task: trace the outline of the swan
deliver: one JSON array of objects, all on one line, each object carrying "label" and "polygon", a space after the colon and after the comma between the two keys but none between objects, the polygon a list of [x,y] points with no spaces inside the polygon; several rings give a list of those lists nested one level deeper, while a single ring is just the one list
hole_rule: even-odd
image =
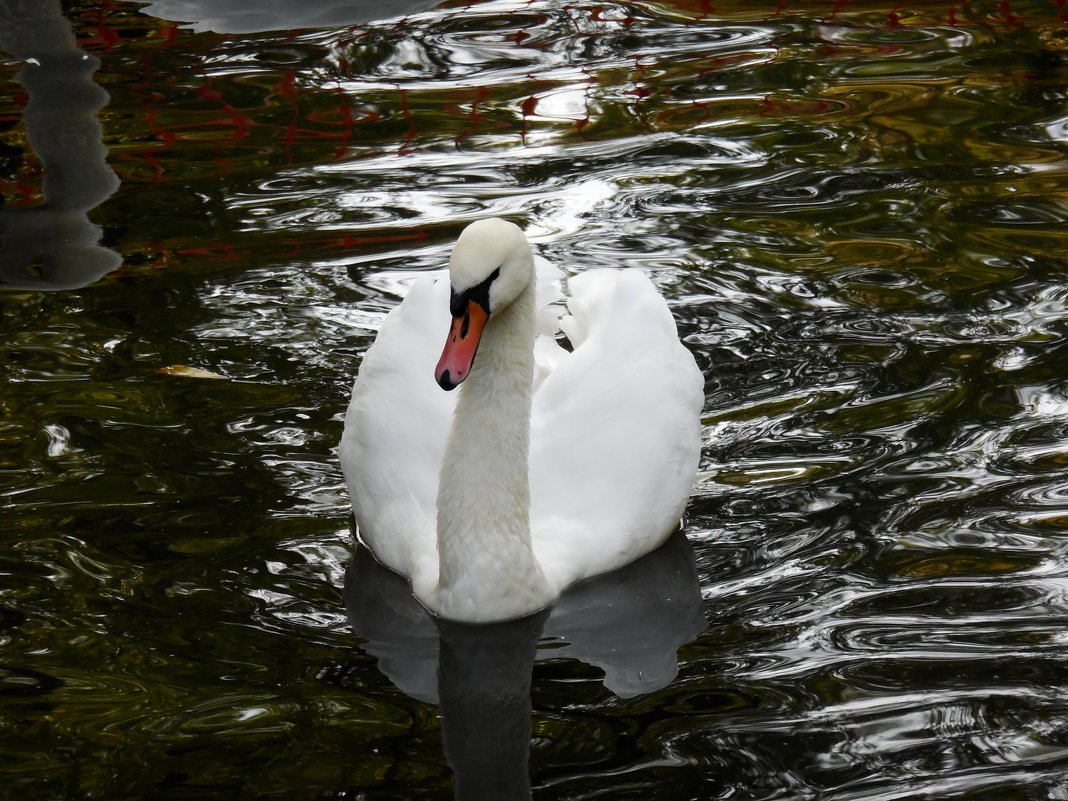
[{"label": "swan", "polygon": [[[699,461],[703,379],[691,353],[681,344],[668,305],[645,274],[635,269],[596,269],[568,278],[567,313],[560,306],[563,273],[535,255],[519,227],[501,219],[483,219],[466,226],[453,246],[447,271],[422,275],[386,318],[360,366],[346,414],[339,455],[361,539],[381,563],[411,580],[414,596],[435,615],[458,622],[483,623],[520,618],[551,606],[571,583],[621,567],[656,548],[677,528],[695,479]],[[570,341],[570,351],[557,341],[560,333]]]}]

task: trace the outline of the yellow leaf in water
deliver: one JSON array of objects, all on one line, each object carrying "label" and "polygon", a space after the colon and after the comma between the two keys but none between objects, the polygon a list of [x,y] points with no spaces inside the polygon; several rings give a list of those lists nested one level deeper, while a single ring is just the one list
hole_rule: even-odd
[{"label": "yellow leaf in water", "polygon": [[164,367],[157,368],[156,372],[163,374],[192,378],[209,379],[227,379],[228,377],[224,375],[199,368],[193,367],[186,365],[173,365]]}]

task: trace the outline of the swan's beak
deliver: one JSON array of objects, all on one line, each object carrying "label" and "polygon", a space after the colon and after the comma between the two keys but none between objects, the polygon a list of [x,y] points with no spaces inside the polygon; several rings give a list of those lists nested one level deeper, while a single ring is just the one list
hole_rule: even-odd
[{"label": "swan's beak", "polygon": [[473,300],[468,302],[462,315],[453,318],[448,338],[435,371],[435,377],[439,385],[447,391],[454,389],[468,377],[476,354],[481,336],[489,315],[483,306]]}]

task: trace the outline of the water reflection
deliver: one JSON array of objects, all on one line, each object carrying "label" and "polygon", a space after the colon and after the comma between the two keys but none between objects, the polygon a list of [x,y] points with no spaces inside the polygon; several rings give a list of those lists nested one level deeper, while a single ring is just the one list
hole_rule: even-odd
[{"label": "water reflection", "polygon": [[7,204],[0,209],[0,285],[43,290],[67,289],[85,286],[118,267],[122,259],[117,252],[99,245],[102,229],[88,220],[88,212],[113,194],[120,182],[107,163],[102,127],[95,114],[108,103],[108,93],[94,83],[92,76],[99,66],[99,60],[78,47],[72,27],[62,13],[60,0],[0,0],[0,46],[24,63],[16,77],[29,96],[22,118],[31,147],[44,167],[44,204],[36,207],[13,207]]},{"label": "water reflection", "polygon": [[194,32],[212,31],[218,33],[248,33],[322,27],[338,27],[408,15],[434,7],[440,0],[332,0],[299,3],[292,0],[155,0],[142,8],[142,12],[166,19],[189,23]]},{"label": "water reflection", "polygon": [[[139,13],[136,3],[67,3],[82,48],[102,59],[96,78],[112,97],[102,119],[122,188],[93,213],[129,268],[84,292],[0,292],[0,699],[0,795],[23,799],[442,798],[450,781],[436,715],[392,686],[346,625],[340,587],[349,558],[348,507],[334,454],[346,397],[373,330],[415,272],[440,268],[462,222],[488,213],[526,221],[545,257],[570,269],[620,265],[654,274],[707,378],[705,475],[686,517],[713,626],[681,650],[679,677],[654,694],[619,700],[584,666],[543,642],[533,669],[532,784],[539,799],[968,800],[1068,799],[1068,636],[1068,383],[1068,297],[1063,259],[1068,181],[1068,27],[1053,0],[800,3],[772,0],[570,3],[493,1],[430,11],[404,23],[232,37],[196,33]],[[37,176],[24,139],[15,58],[0,56],[0,188],[11,197]],[[195,364],[235,379],[210,383],[156,374],[163,364]],[[408,681],[438,697],[436,645]],[[439,639],[424,620],[408,634]]]},{"label": "water reflection", "polygon": [[697,637],[706,627],[693,552],[685,535],[678,533],[659,549],[621,569],[583,582],[569,590],[552,610],[517,621],[488,625],[469,625],[434,619],[415,600],[405,579],[381,566],[362,545],[345,575],[345,598],[351,626],[364,640],[364,649],[376,657],[380,669],[409,697],[441,705],[446,752],[456,776],[457,799],[528,799],[527,760],[531,727],[531,668],[536,660],[574,658],[604,671],[604,685],[619,697],[628,698],[665,688],[677,675],[677,648]]}]

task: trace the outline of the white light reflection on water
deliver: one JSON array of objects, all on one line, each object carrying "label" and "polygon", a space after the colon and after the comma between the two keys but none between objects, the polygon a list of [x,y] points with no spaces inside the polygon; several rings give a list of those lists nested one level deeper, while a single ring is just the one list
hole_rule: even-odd
[{"label": "white light reflection on water", "polygon": [[[646,698],[615,699],[593,670],[559,656],[535,667],[531,770],[536,798],[1062,798],[1068,754],[1064,619],[1068,609],[1064,245],[1066,175],[1062,25],[1055,4],[1013,0],[1011,25],[999,4],[839,4],[836,12],[773,2],[582,5],[501,0],[360,26],[226,37],[170,29],[129,7],[70,11],[112,101],[101,122],[122,188],[93,214],[127,267],[107,280],[72,294],[0,294],[5,537],[0,556],[0,685],[12,746],[0,777],[21,798],[443,797],[449,786],[435,711],[394,689],[346,626],[341,590],[353,536],[334,449],[351,380],[374,332],[417,273],[440,268],[462,223],[494,214],[522,222],[545,257],[574,270],[613,265],[650,271],[666,295],[708,382],[702,475],[685,520],[712,628],[682,650],[679,678]],[[36,197],[14,90],[0,109],[4,200]],[[189,365],[227,379],[204,382],[172,366]],[[11,85],[18,63],[7,60],[0,74]]]}]

